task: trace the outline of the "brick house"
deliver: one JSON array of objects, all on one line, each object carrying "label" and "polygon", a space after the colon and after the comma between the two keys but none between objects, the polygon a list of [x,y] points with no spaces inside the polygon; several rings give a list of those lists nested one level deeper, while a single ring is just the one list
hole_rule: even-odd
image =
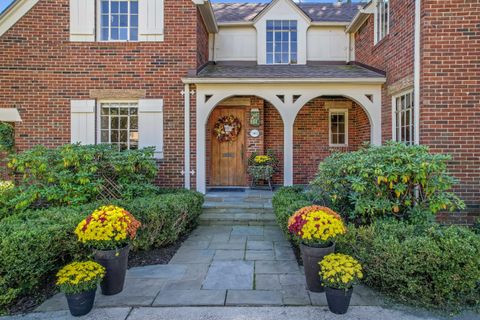
[{"label": "brick house", "polygon": [[[478,64],[479,46],[478,16],[480,7],[479,1],[456,0],[445,2],[430,0],[373,0],[365,5],[352,4],[296,3],[290,0],[274,0],[267,4],[251,3],[213,4],[205,0],[16,0],[0,17],[0,121],[20,115],[22,121],[15,123],[16,148],[21,151],[38,144],[52,147],[71,142],[85,144],[112,143],[121,149],[155,146],[160,170],[158,179],[162,185],[193,188],[203,192],[214,186],[249,186],[246,162],[251,154],[273,150],[280,161],[280,170],[273,179],[277,185],[306,184],[314,175],[319,162],[334,151],[354,151],[366,142],[376,145],[391,139],[413,144],[427,144],[435,151],[453,154],[452,171],[461,181],[457,191],[470,207],[461,217],[465,222],[480,210],[480,143],[474,138],[480,125]],[[219,142],[213,130],[224,116],[232,116],[241,127],[235,142]]]}]

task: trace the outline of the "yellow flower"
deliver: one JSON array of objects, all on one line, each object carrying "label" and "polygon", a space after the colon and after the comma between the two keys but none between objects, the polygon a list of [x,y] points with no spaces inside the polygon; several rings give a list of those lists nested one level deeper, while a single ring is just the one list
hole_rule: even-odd
[{"label": "yellow flower", "polygon": [[347,255],[337,253],[328,255],[319,263],[321,268],[320,275],[324,283],[328,283],[328,286],[341,289],[346,289],[350,288],[359,280],[363,278],[362,268],[359,262],[352,257]]},{"label": "yellow flower", "polygon": [[57,280],[56,284],[60,286],[75,286],[92,283],[91,284],[95,284],[104,277],[105,273],[105,268],[99,264],[95,262],[91,261],[85,262],[74,262],[67,265],[57,272]]},{"label": "yellow flower", "polygon": [[272,160],[271,157],[264,155],[259,155],[254,158],[254,162],[258,164],[262,164],[270,162]]}]

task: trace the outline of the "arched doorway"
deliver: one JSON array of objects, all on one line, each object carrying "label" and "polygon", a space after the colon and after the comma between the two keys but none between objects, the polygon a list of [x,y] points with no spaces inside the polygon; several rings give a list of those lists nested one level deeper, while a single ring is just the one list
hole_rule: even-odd
[{"label": "arched doorway", "polygon": [[[283,184],[283,121],[280,114],[274,106],[266,100],[256,96],[235,96],[227,98],[218,103],[209,115],[206,126],[206,186],[211,187],[246,187],[252,184],[247,171],[249,159],[255,155],[267,154],[268,149],[272,151],[279,161],[278,169],[273,179],[273,184]],[[241,125],[241,129],[233,141],[224,141],[214,129],[227,118],[234,119],[234,123]]]},{"label": "arched doorway", "polygon": [[318,164],[334,152],[345,152],[356,151],[366,142],[370,142],[371,138],[371,128],[369,118],[361,106],[353,100],[340,96],[322,96],[313,99],[306,103],[299,111],[296,116],[293,128],[293,143],[294,165],[293,172],[294,184],[308,184],[314,177],[318,169]]}]

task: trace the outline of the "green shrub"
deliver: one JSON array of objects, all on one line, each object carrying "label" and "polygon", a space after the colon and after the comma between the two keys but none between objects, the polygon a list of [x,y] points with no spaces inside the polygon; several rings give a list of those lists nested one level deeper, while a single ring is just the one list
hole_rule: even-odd
[{"label": "green shrub", "polygon": [[293,213],[299,209],[303,207],[311,205],[312,203],[307,197],[302,187],[284,187],[275,192],[272,201],[274,213],[276,217],[277,222],[284,233],[289,239],[291,239],[290,235],[288,231],[288,220]]},{"label": "green shrub", "polygon": [[120,198],[130,199],[147,193],[152,194],[155,189],[153,182],[157,172],[156,162],[153,158],[153,150],[149,148],[143,150],[119,151],[110,146],[104,145],[93,146],[65,145],[54,150],[39,146],[19,154],[9,156],[8,168],[19,178],[14,192],[15,196],[6,198],[0,196],[0,202],[3,206],[0,212],[0,217],[29,208],[41,208],[55,206],[80,205],[101,199]]},{"label": "green shrub", "polygon": [[0,152],[9,152],[13,150],[15,138],[14,140],[14,129],[12,125],[4,122],[0,122]]},{"label": "green shrub", "polygon": [[357,223],[371,223],[375,218],[387,216],[394,216],[401,219],[408,219],[413,217],[417,220],[427,218],[433,219],[435,213],[441,210],[453,210],[464,207],[463,202],[450,191],[456,180],[448,174],[447,169],[448,156],[439,154],[431,154],[427,146],[407,146],[401,143],[390,142],[384,146],[366,148],[356,152],[335,154],[327,158],[320,164],[318,173],[313,184],[319,187],[332,202],[332,207],[350,221]]},{"label": "green shrub", "polygon": [[420,226],[391,220],[393,221],[379,221],[371,225],[357,228],[350,226],[348,233],[337,241],[337,251],[352,255],[363,263],[365,271],[365,283],[400,302],[423,307],[440,309],[451,312],[459,311],[466,307],[480,308],[480,237],[470,230],[464,227],[455,226],[445,227],[435,224]]},{"label": "green shrub", "polygon": [[[79,243],[74,234],[74,230],[78,223],[99,206],[106,203],[97,202],[77,207],[62,207],[39,210],[29,210],[6,218],[0,221],[0,310],[7,309],[9,305],[21,296],[31,293],[47,281],[48,277],[60,267],[75,258],[83,258],[91,252]],[[173,194],[165,194],[131,200],[118,200],[111,203],[124,207],[143,223],[133,244],[133,250],[146,250],[167,245],[177,240],[179,236],[195,225],[203,204],[203,195],[193,192],[186,191]]]}]

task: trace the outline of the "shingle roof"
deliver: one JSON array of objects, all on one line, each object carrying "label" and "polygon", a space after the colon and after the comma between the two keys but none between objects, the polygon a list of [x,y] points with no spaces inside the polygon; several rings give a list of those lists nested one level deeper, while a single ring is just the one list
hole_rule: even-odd
[{"label": "shingle roof", "polygon": [[[314,22],[350,22],[358,11],[361,6],[357,4],[309,3],[298,3],[299,8],[305,12]],[[214,3],[212,4],[216,19],[219,23],[226,22],[250,22],[269,4],[263,3]]]},{"label": "shingle roof", "polygon": [[357,78],[383,78],[384,74],[376,72],[358,65],[337,64],[323,65],[255,65],[249,66],[227,65],[218,65],[210,64],[201,70],[196,77],[199,78],[268,78],[309,78],[313,79],[318,78],[340,78],[344,79]]}]

